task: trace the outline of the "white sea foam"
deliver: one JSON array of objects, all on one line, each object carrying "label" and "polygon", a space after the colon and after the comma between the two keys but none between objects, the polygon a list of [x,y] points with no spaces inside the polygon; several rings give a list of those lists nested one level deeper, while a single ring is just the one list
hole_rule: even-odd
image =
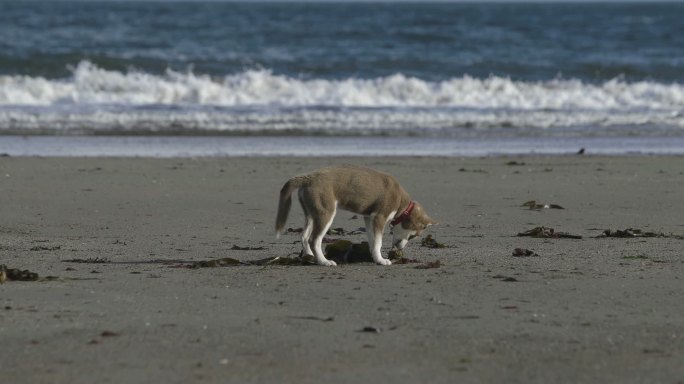
[{"label": "white sea foam", "polygon": [[535,82],[524,82],[498,77],[479,79],[466,76],[435,82],[431,82],[399,74],[375,79],[348,79],[336,80],[297,78],[273,74],[268,70],[250,70],[220,78],[168,70],[163,76],[133,70],[126,72],[105,70],[85,61],[74,66],[72,77],[57,80],[22,76],[0,76],[0,131],[29,132],[33,130],[88,132],[94,130],[141,131],[154,132],[172,129],[178,131],[211,130],[240,132],[261,131],[286,131],[330,133],[349,133],[447,131],[459,128],[521,127],[526,128],[603,127],[662,127],[679,130],[684,127],[684,85],[643,81],[630,83],[617,79],[598,84],[591,84],[569,78]]}]

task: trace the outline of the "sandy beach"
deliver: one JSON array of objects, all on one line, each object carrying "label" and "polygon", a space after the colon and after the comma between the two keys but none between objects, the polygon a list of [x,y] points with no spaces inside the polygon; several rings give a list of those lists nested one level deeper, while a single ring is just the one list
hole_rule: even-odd
[{"label": "sandy beach", "polygon": [[[219,158],[188,159],[100,158],[0,158],[0,264],[56,278],[39,281],[8,281],[0,286],[0,380],[4,383],[383,383],[597,383],[684,383],[684,218],[684,157],[529,156],[477,158]],[[273,229],[279,188],[293,175],[336,163],[361,164],[392,173],[439,224],[427,231],[447,248],[424,248],[416,238],[404,253],[420,262],[380,267],[366,262],[329,267],[308,266],[240,266],[192,269],[184,267],[197,261],[229,257],[246,261],[299,253],[298,235],[288,234],[276,240]],[[541,225],[582,239],[519,237],[515,235]],[[332,226],[354,231],[364,223],[350,213],[340,212]],[[642,236],[627,238],[599,237],[605,230],[641,229]],[[287,227],[302,226],[301,209],[295,202]],[[558,204],[565,209],[530,209],[521,205],[531,199],[540,204]],[[537,256],[513,257],[515,248],[528,249]],[[365,241],[364,233],[330,238]],[[438,268],[415,268],[439,260]],[[235,251],[234,246],[264,249]]]}]

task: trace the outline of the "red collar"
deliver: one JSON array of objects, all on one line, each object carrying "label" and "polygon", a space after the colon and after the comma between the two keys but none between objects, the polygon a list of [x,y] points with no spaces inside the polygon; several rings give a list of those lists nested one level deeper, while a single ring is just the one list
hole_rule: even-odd
[{"label": "red collar", "polygon": [[390,224],[393,226],[397,226],[396,225],[401,223],[407,219],[410,215],[415,205],[414,201],[410,201],[409,204],[405,210],[398,216],[393,219]]}]

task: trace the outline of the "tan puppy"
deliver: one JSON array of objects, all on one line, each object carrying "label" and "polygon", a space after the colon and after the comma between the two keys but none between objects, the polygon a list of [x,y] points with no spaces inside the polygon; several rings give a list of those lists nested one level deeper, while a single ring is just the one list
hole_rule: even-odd
[{"label": "tan puppy", "polygon": [[436,223],[429,218],[420,204],[411,200],[408,194],[392,175],[359,166],[344,165],[324,168],[305,175],[293,177],[282,187],[275,227],[277,235],[281,234],[290,210],[292,192],[297,188],[299,200],[305,215],[305,225],[302,232],[302,246],[305,254],[314,255],[318,264],[330,266],[337,263],[325,258],[322,251],[322,239],[331,225],[338,208],[363,215],[370,248],[373,259],[377,264],[390,265],[391,261],[382,257],[381,250],[383,232],[388,223],[393,227],[393,246],[400,250],[404,248],[408,241],[422,232],[426,227]]}]

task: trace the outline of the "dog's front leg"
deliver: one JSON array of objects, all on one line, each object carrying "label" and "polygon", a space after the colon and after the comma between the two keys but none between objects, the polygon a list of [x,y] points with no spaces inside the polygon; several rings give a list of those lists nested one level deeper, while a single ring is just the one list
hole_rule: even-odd
[{"label": "dog's front leg", "polygon": [[372,220],[371,216],[364,216],[365,227],[368,240],[369,249],[372,250],[373,245],[374,243],[374,233]]},{"label": "dog's front leg", "polygon": [[392,265],[391,261],[382,257],[381,250],[382,244],[382,240],[384,229],[389,219],[381,215],[371,215],[370,221],[372,229],[367,227],[367,231],[373,234],[368,236],[370,241],[369,245],[371,252],[372,257],[375,263],[382,265]]}]

